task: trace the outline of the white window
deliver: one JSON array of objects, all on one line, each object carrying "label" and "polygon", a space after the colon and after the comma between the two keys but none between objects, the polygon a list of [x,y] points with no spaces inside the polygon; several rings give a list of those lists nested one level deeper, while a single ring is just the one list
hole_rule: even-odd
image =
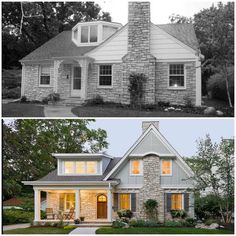
[{"label": "white window", "polygon": [[133,175],[142,175],[142,161],[140,160],[131,160],[130,165],[130,171],[131,169],[130,174]]},{"label": "white window", "polygon": [[65,174],[73,174],[74,172],[74,162],[72,161],[65,161]]},{"label": "white window", "polygon": [[49,86],[50,84],[50,65],[41,65],[40,72],[40,77],[39,84],[42,86]]},{"label": "white window", "polygon": [[171,176],[172,174],[172,161],[170,160],[162,160],[161,163],[161,175],[166,176]]},{"label": "white window", "polygon": [[100,65],[99,68],[99,86],[104,87],[111,87],[112,85],[112,65]]},{"label": "white window", "polygon": [[81,43],[93,43],[98,41],[98,29],[96,25],[92,25],[90,26],[81,26]]},{"label": "white window", "polygon": [[169,64],[169,88],[178,89],[185,88],[185,73],[184,64]]}]

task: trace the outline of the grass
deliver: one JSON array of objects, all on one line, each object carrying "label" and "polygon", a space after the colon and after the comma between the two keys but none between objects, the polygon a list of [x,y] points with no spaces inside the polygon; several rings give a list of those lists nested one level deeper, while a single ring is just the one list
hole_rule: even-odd
[{"label": "grass", "polygon": [[225,230],[219,230],[199,229],[194,228],[174,227],[139,227],[124,229],[115,229],[111,227],[102,227],[96,230],[96,234],[234,234],[234,232],[233,231]]},{"label": "grass", "polygon": [[5,231],[3,231],[3,234],[70,234],[68,233],[75,229],[67,229],[55,227],[49,226],[40,226],[42,227],[37,226],[33,226],[28,228],[17,229]]},{"label": "grass", "polygon": [[43,106],[35,105],[37,104],[25,103],[27,104],[19,103],[10,103],[6,104],[2,104],[2,116],[5,117],[44,117],[44,110]]},{"label": "grass", "polygon": [[174,112],[154,111],[134,110],[128,108],[114,107],[116,106],[111,107],[104,105],[103,106],[99,105],[99,106],[92,105],[90,106],[83,106],[72,108],[72,113],[79,117],[194,117],[199,116],[197,117],[202,117],[203,115],[198,114],[194,114],[183,112]]}]

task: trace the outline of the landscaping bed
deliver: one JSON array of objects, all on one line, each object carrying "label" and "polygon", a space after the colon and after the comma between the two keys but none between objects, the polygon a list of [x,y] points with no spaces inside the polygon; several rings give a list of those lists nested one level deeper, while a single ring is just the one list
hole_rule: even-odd
[{"label": "landscaping bed", "polygon": [[234,234],[234,232],[229,230],[221,230],[215,229],[217,230],[203,229],[199,229],[187,227],[137,227],[125,229],[121,228],[103,227],[100,228],[96,230],[96,234]]}]

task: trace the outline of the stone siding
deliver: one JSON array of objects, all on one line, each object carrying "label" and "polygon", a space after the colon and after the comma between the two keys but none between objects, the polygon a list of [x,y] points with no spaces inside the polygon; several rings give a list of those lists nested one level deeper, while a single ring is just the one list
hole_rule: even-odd
[{"label": "stone siding", "polygon": [[50,87],[40,87],[39,84],[39,73],[40,67],[39,65],[35,65],[31,64],[33,65],[24,65],[25,69],[24,78],[24,94],[21,94],[27,97],[27,99],[32,100],[37,100],[41,101],[44,97],[46,97],[51,93],[53,92],[54,71],[54,69],[53,65],[51,65],[50,70],[50,79],[51,83]]},{"label": "stone siding", "polygon": [[186,89],[180,90],[168,89],[168,85],[169,79],[168,77],[169,63],[165,62],[158,62],[156,65],[156,89],[155,93],[156,97],[156,103],[161,102],[159,101],[166,102],[170,102],[170,104],[176,104],[183,105],[185,104],[184,97],[188,95],[191,100],[193,105],[195,105],[196,101],[196,73],[195,62],[185,62],[186,74]]},{"label": "stone siding", "polygon": [[99,64],[90,64],[88,73],[87,92],[87,99],[91,99],[99,95],[106,101],[119,103],[121,102],[122,94],[122,65],[118,63],[119,64],[112,64],[112,88],[99,88]]},{"label": "stone siding", "polygon": [[54,193],[48,192],[47,195],[47,208],[52,208],[54,213],[57,213],[59,210],[59,193]]}]

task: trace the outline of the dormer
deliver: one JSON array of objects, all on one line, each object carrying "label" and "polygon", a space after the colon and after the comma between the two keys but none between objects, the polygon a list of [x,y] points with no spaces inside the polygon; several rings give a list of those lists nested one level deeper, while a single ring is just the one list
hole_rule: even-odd
[{"label": "dormer", "polygon": [[113,34],[120,28],[122,27],[122,25],[118,23],[114,23],[103,21],[95,21],[91,22],[87,22],[79,23],[72,28],[72,41],[78,46],[95,46],[100,44],[101,43]]}]

